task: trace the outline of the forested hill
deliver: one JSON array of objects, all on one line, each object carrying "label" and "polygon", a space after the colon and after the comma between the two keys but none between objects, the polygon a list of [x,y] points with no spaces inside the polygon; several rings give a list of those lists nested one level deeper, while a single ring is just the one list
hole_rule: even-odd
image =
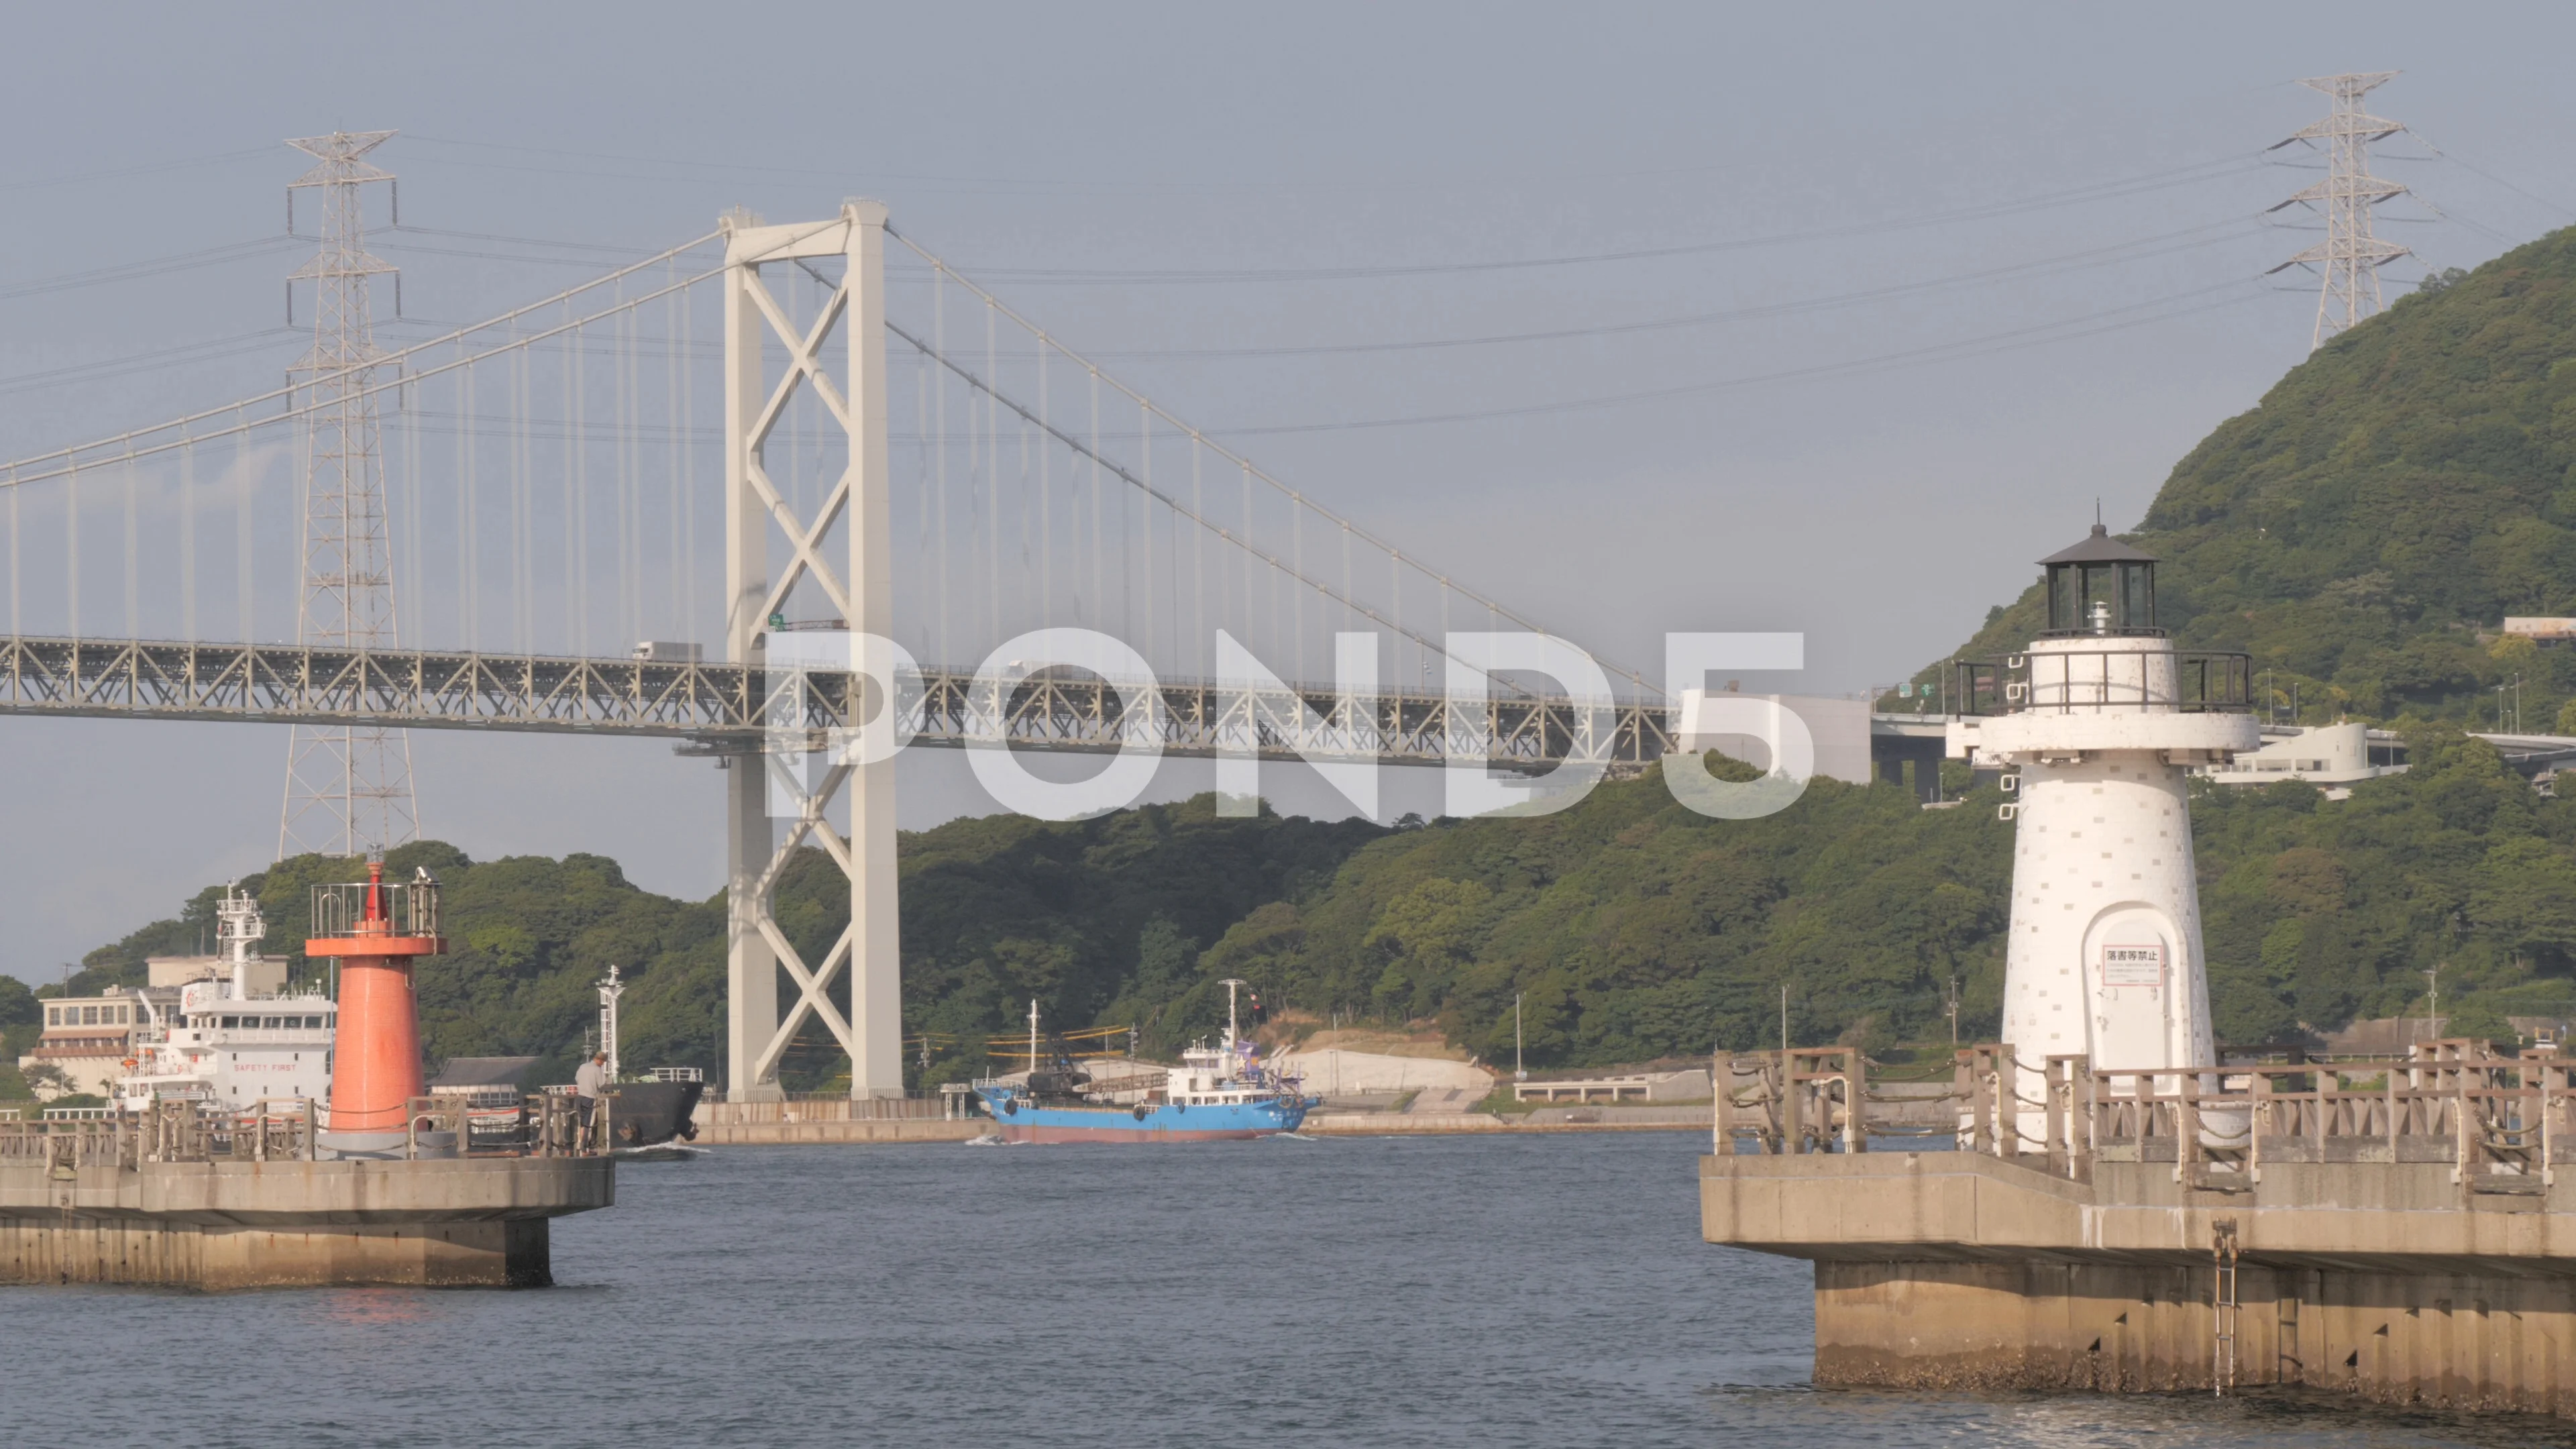
[{"label": "forested hill", "polygon": [[[2282,378],[2251,412],[2229,419],[2178,463],[2131,541],[2159,556],[2159,614],[2185,646],[2248,651],[2286,697],[2293,680],[2311,723],[2343,713],[2379,721],[2414,713],[2463,722],[2494,718],[2496,683],[2523,673],[2525,728],[2548,731],[2576,689],[2576,650],[2544,650],[2491,637],[2506,614],[2576,615],[2576,229],[2567,229],[2401,299],[2384,314],[2336,338]],[[1961,654],[1982,658],[2018,649],[2042,626],[2037,585],[1994,613]],[[2085,521],[2069,515],[2069,543]]]},{"label": "forested hill", "polygon": [[[901,837],[905,1031],[953,1033],[970,1050],[942,1052],[931,1076],[955,1077],[979,1066],[972,1043],[1016,1031],[1032,996],[1056,1024],[1140,1024],[1149,1050],[1167,1051],[1222,1020],[1225,976],[1250,979],[1272,1003],[1395,1024],[1430,1022],[1489,1062],[1510,1052],[1513,996],[1523,996],[1532,1065],[1601,1065],[1774,1041],[1784,985],[1797,1039],[1945,1045],[1944,988],[1959,980],[1966,1036],[1995,1030],[2011,843],[1991,787],[1946,810],[1921,810],[1907,789],[1818,780],[1790,810],[1760,821],[1712,821],[1681,808],[1653,774],[1602,786],[1576,808],[1543,818],[1437,822],[1416,828],[1216,817],[1208,797],[1065,825],[994,816]],[[2438,968],[2454,1028],[2508,1035],[2504,1016],[2576,1013],[2576,801],[2541,797],[2481,743],[2427,724],[2413,729],[2414,770],[2361,785],[2340,803],[2297,781],[2255,790],[2198,788],[2194,808],[2215,1013],[2222,1039],[2250,1043],[2423,1008],[2425,971]],[[565,1072],[593,1010],[592,983],[615,961],[635,980],[624,1013],[630,1061],[718,1067],[724,983],[721,900],[676,901],[636,889],[603,857],[469,859],[441,844],[395,851],[396,870],[427,863],[447,882],[448,928],[459,949],[418,969],[425,1033],[433,1055],[537,1052]],[[820,960],[847,920],[847,890],[826,859],[809,853],[780,887],[781,923],[809,960]],[[91,953],[73,989],[141,980],[143,955],[197,950],[216,892],[206,890],[174,916]],[[358,875],[355,863],[301,856],[250,882],[268,906],[273,951],[299,939],[310,882]],[[790,1085],[821,1088],[843,1065],[817,1030],[787,1065]],[[24,997],[0,1000],[0,1024],[26,1021]]]},{"label": "forested hill", "polygon": [[[1208,797],[1179,806],[1147,806],[1068,825],[1003,816],[962,820],[900,840],[906,1032],[943,1031],[974,1041],[1015,1028],[1033,996],[1060,1025],[1155,1017],[1166,1036],[1182,1029],[1178,1013],[1155,1011],[1185,996],[1202,1027],[1222,993],[1198,990],[1198,948],[1267,904],[1320,892],[1356,848],[1389,832],[1365,822],[1217,818]],[[390,876],[426,867],[440,879],[451,954],[423,962],[414,972],[429,1055],[537,1054],[566,1079],[597,1010],[594,983],[615,963],[633,983],[621,1006],[623,1055],[635,1064],[719,1067],[726,980],[723,897],[678,901],[634,887],[612,859],[591,855],[473,860],[449,844],[422,841],[387,854]],[[146,957],[206,951],[221,886],[206,886],[178,912],[91,952],[68,978],[9,962],[51,995],[142,984]],[[313,883],[364,878],[362,862],[306,854],[241,882],[263,902],[269,954],[288,956],[298,980],[313,975],[302,954]],[[806,962],[821,963],[848,920],[847,884],[827,858],[808,849],[789,867],[776,893],[775,916]],[[790,1082],[814,1087],[845,1066],[818,1025],[789,1057]],[[0,977],[0,1027],[10,1028],[11,1061],[32,1034],[32,1002]],[[796,999],[782,975],[781,1002]]]}]

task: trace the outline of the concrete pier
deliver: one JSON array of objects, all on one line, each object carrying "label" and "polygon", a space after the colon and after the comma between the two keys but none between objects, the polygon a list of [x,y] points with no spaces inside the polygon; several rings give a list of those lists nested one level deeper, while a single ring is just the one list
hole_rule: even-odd
[{"label": "concrete pier", "polygon": [[551,1282],[549,1221],[555,1216],[609,1206],[614,1202],[613,1161],[596,1156],[405,1161],[214,1161],[53,1166],[41,1161],[0,1161],[0,1283],[111,1283],[216,1290],[258,1287],[384,1284],[455,1286],[541,1286]]},{"label": "concrete pier", "polygon": [[2293,1384],[2390,1403],[2576,1416],[2576,1182],[2555,1170],[2570,1157],[2569,1066],[2553,1059],[2517,1063],[2456,1042],[2418,1062],[2231,1070],[2237,1094],[2202,1097],[2188,1076],[2160,1096],[2151,1082],[2048,1065],[2050,1140],[2024,1152],[1995,1091],[2016,1072],[1962,1063],[1960,1151],[1818,1150],[1868,1145],[1838,1130],[1871,1095],[1856,1053],[1789,1053],[1788,1074],[1733,1073],[1717,1146],[1700,1176],[1705,1240],[1814,1261],[1816,1382],[1905,1388],[2141,1391]]},{"label": "concrete pier", "polygon": [[945,1115],[946,1103],[919,1098],[853,1099],[842,1097],[807,1097],[790,1100],[758,1101],[700,1101],[693,1119],[696,1144],[710,1146],[964,1142],[994,1130],[990,1117]]},{"label": "concrete pier", "polygon": [[424,1285],[540,1286],[550,1282],[550,1219],[614,1204],[614,1169],[592,1125],[565,1099],[539,1096],[511,1108],[474,1108],[463,1098],[413,1098],[387,1154],[335,1158],[313,1102],[303,1099],[261,1101],[241,1111],[209,1111],[192,1101],[162,1100],[143,1112],[48,1120],[0,1119],[0,1284],[107,1283],[212,1290],[280,1286]]}]

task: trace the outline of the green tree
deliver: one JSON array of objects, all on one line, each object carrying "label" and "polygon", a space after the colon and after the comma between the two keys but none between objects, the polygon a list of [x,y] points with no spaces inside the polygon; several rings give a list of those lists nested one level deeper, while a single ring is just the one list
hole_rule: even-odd
[{"label": "green tree", "polygon": [[42,1020],[42,1005],[29,987],[14,977],[0,976],[0,1028],[40,1024]]}]

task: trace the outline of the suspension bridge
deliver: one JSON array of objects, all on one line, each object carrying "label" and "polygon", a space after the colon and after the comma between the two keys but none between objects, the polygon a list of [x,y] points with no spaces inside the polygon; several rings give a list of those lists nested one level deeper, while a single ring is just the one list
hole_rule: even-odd
[{"label": "suspension bridge", "polygon": [[[741,1100],[773,1093],[779,1060],[802,1028],[819,1022],[850,1056],[853,1096],[901,1093],[893,743],[1018,750],[1461,765],[1522,777],[1640,767],[1673,747],[1663,680],[1559,646],[1578,670],[1459,649],[1455,641],[1552,631],[1303,493],[1112,375],[893,225],[878,202],[789,225],[733,213],[713,231],[500,315],[387,349],[357,327],[379,274],[355,223],[365,136],[297,143],[321,157],[327,207],[315,349],[282,387],[0,465],[9,634],[0,640],[0,712],[293,725],[280,853],[398,844],[412,829],[405,730],[440,728],[664,736],[727,767],[729,1092]],[[772,889],[803,847],[828,854],[850,880],[851,924],[822,960],[805,960],[770,915]],[[1067,629],[1118,642],[1100,659],[1057,647]]]}]

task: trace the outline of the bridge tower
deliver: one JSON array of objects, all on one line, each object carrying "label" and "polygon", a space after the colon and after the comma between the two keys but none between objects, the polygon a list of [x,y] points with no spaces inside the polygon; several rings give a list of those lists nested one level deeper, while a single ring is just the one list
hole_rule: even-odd
[{"label": "bridge tower", "polygon": [[[2246,710],[2244,655],[2181,656],[2155,621],[2154,557],[2109,536],[2098,522],[2087,539],[2043,560],[2049,626],[2013,664],[2000,717],[1964,718],[1951,727],[1950,753],[2015,768],[2017,828],[2001,1036],[2022,1065],[2020,1088],[2025,1103],[2044,1103],[2045,1058],[2084,1055],[2098,1071],[2215,1066],[2187,797],[2188,770],[2258,746],[2258,726]],[[2044,1113],[2026,1110],[2025,1132],[2039,1140]],[[1982,687],[1963,680],[1971,706]]]},{"label": "bridge tower", "polygon": [[[887,212],[878,201],[850,201],[828,222],[770,225],[741,213],[724,219],[726,643],[730,660],[747,665],[835,664],[816,650],[785,647],[819,643],[842,650],[837,669],[853,669],[868,637],[893,638],[883,256]],[[849,1055],[853,1098],[902,1095],[894,775],[891,757],[865,762],[846,750],[815,761],[799,731],[773,729],[768,748],[727,758],[728,952],[727,1096],[735,1101],[776,1097],[779,1059],[806,1021],[819,1018]],[[850,922],[823,960],[809,964],[776,924],[772,907],[777,883],[799,845],[817,844],[848,878]],[[808,516],[788,500],[765,467],[765,445],[800,391],[807,391],[845,446],[843,470]],[[763,269],[802,268],[834,286],[813,319],[794,321],[764,281]],[[841,630],[791,636],[772,629],[801,582],[837,609]],[[852,1010],[845,1019],[828,992],[842,970],[850,972]],[[782,1020],[776,980],[782,966],[798,990]],[[769,560],[773,527],[783,537],[787,556],[773,578]],[[828,812],[846,796],[851,830],[843,837]],[[763,352],[768,342],[784,351],[785,364],[773,379]],[[837,523],[845,545],[836,560],[826,545]]]}]

